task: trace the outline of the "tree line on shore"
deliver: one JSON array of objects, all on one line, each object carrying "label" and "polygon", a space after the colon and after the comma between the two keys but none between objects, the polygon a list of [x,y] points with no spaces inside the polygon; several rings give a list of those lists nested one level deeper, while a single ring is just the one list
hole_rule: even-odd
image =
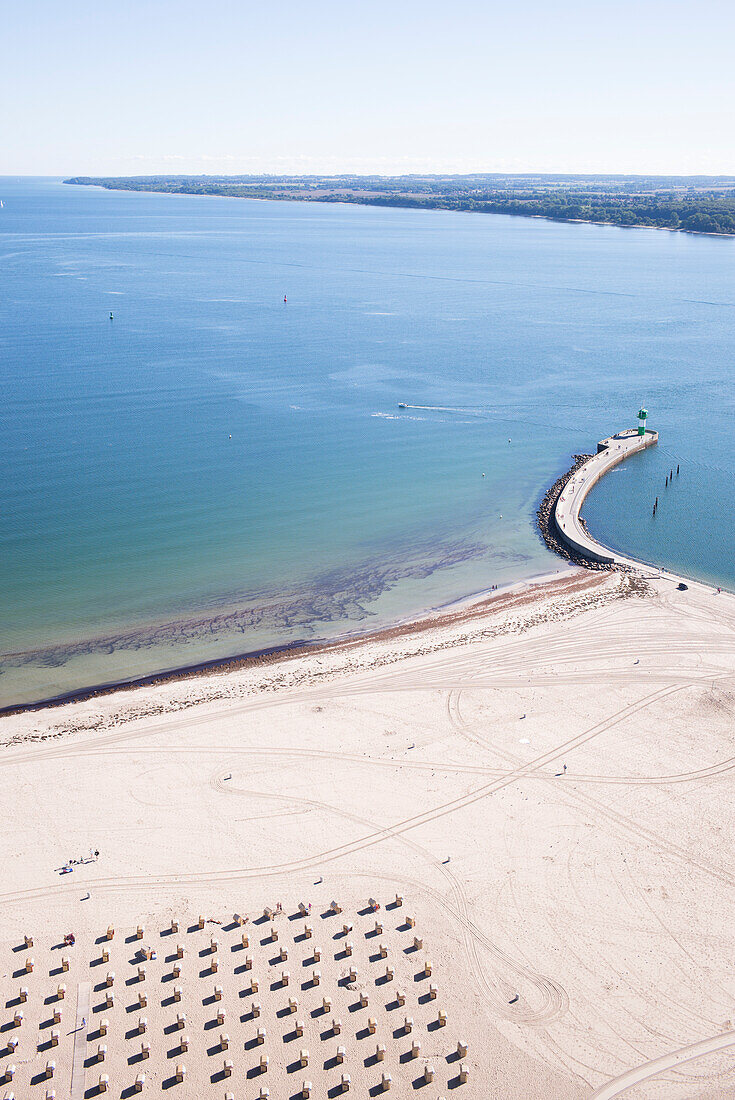
[{"label": "tree line on shore", "polygon": [[712,177],[604,177],[475,175],[471,176],[335,177],[250,176],[246,177],[192,176],[113,177],[74,177],[65,183],[95,185],[111,189],[323,202],[349,202],[372,205],[470,211],[627,226],[646,226],[701,233],[735,234],[735,179]]}]

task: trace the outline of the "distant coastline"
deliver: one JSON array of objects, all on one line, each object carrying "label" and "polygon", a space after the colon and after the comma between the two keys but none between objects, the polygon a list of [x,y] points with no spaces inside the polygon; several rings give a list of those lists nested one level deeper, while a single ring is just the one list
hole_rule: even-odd
[{"label": "distant coastline", "polygon": [[502,214],[578,224],[606,225],[622,228],[649,228],[703,235],[729,237],[735,235],[735,177],[513,176],[475,175],[471,176],[338,177],[206,176],[72,177],[62,182],[69,185],[96,186],[111,190],[243,198],[279,201],[301,201]]}]

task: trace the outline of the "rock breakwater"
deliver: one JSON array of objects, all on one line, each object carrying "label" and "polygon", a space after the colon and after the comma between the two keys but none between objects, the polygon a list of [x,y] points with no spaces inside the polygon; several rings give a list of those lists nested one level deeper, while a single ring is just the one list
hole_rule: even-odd
[{"label": "rock breakwater", "polygon": [[539,530],[544,541],[549,549],[573,563],[597,571],[610,571],[613,567],[593,560],[570,548],[560,537],[555,517],[556,503],[562,491],[569,480],[593,455],[584,453],[574,455],[572,465],[545,493],[536,514]]}]

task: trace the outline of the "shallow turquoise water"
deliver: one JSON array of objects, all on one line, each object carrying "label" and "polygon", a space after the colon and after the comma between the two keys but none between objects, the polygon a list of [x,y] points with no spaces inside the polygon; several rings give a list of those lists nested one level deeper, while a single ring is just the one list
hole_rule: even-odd
[{"label": "shallow turquoise water", "polygon": [[[733,532],[735,292],[732,241],[491,216],[107,192],[44,180],[0,180],[1,359],[0,608],[0,705],[286,642],[372,626],[502,583],[558,567],[534,531],[537,500],[576,452],[633,420],[640,401],[646,402],[662,444],[603,480],[586,506],[594,533],[632,553],[735,587]],[[683,468],[652,525],[649,506],[674,458]]]}]

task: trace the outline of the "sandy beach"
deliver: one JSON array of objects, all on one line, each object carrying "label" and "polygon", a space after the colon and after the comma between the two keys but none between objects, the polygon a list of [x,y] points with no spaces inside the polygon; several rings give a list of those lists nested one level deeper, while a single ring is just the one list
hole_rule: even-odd
[{"label": "sandy beach", "polygon": [[629,1100],[708,1100],[735,1095],[735,980],[732,976],[733,826],[728,783],[734,769],[735,596],[695,584],[680,592],[669,577],[572,569],[376,635],[0,719],[4,851],[0,914],[0,1073],[14,1065],[0,1097],[125,1095],[144,1094],[290,1098],[380,1094],[570,1100],[621,1096]]}]

